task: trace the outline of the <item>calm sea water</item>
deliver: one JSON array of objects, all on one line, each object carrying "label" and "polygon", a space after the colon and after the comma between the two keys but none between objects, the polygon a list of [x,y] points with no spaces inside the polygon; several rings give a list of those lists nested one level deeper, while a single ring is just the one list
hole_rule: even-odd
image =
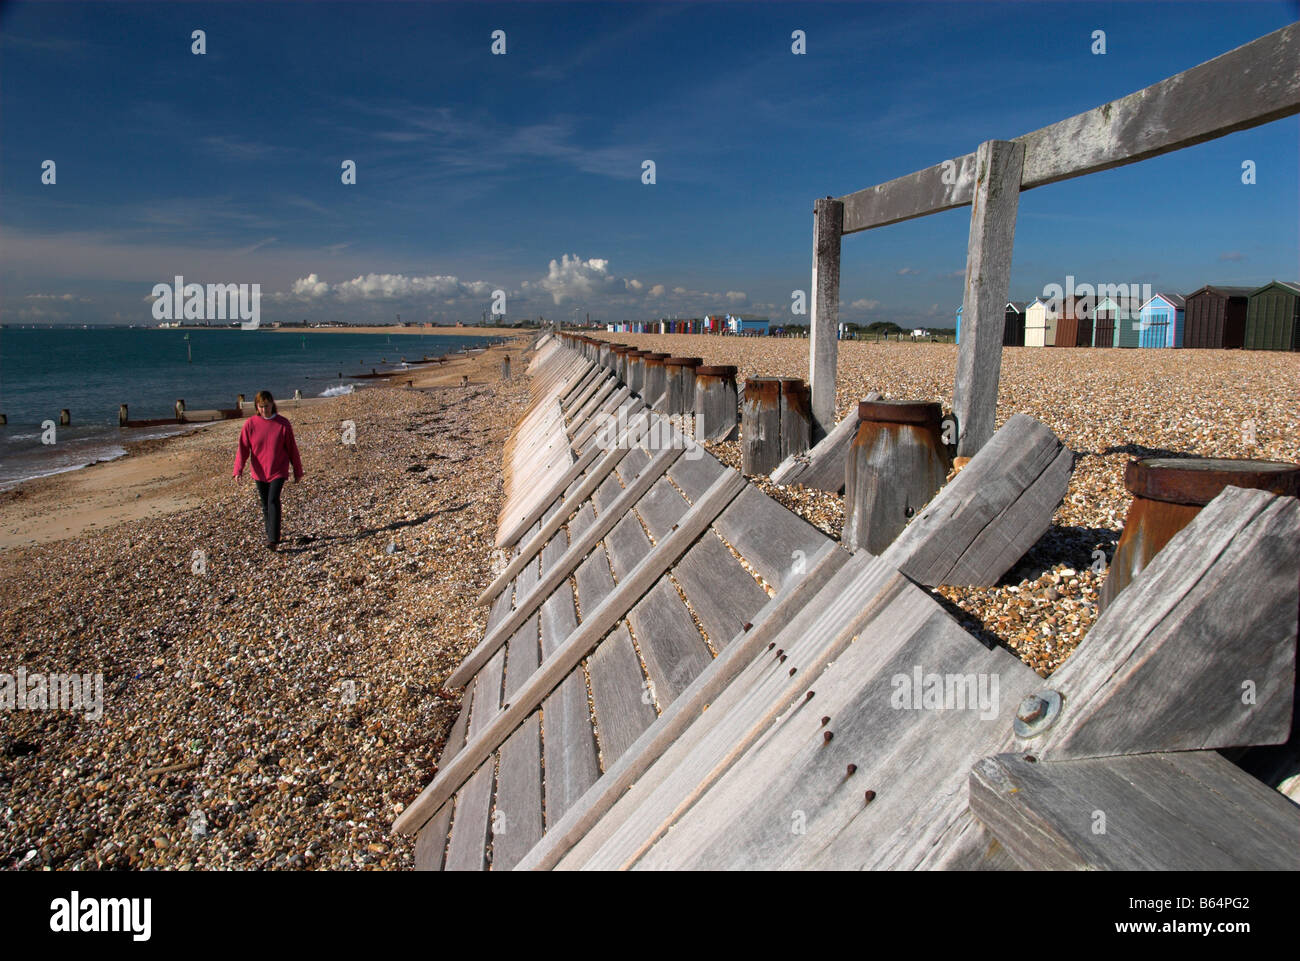
[{"label": "calm sea water", "polygon": [[[353,334],[264,330],[54,329],[0,329],[0,413],[7,415],[8,425],[0,428],[0,490],[33,477],[74,469],[126,453],[122,442],[179,433],[184,427],[119,430],[118,405],[127,402],[131,419],[171,417],[178,398],[191,410],[233,407],[238,393],[251,401],[258,390],[267,389],[278,399],[292,397],[296,388],[307,398],[367,383],[348,379],[349,375],[396,368],[403,357],[410,362],[488,344],[493,338],[414,334]],[[57,421],[63,408],[70,410],[71,427],[57,429],[54,445],[41,444],[43,420]]]}]

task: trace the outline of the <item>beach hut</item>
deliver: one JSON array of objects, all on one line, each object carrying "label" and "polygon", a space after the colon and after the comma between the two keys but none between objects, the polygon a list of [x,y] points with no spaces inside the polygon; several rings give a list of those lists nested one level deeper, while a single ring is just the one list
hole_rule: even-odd
[{"label": "beach hut", "polygon": [[1041,298],[1037,298],[1025,308],[1025,346],[1030,347],[1054,346],[1060,311],[1056,306]]},{"label": "beach hut", "polygon": [[1122,297],[1118,299],[1106,295],[1096,306],[1093,312],[1093,329],[1091,343],[1093,347],[1120,347],[1120,335],[1123,327],[1127,325],[1132,333],[1132,343],[1123,346],[1137,346],[1136,331],[1131,330],[1136,320],[1136,311],[1129,300]]},{"label": "beach hut", "polygon": [[961,323],[962,314],[964,305],[959,305],[956,310],[955,317],[955,342],[960,345]]},{"label": "beach hut", "polygon": [[1028,302],[1008,302],[1005,309],[1004,333],[1003,346],[1025,346],[1025,312]]},{"label": "beach hut", "polygon": [[1244,345],[1248,349],[1289,350],[1300,350],[1300,285],[1291,282],[1274,281],[1250,293],[1248,300]]},{"label": "beach hut", "polygon": [[1251,292],[1250,288],[1207,285],[1186,297],[1186,314],[1183,346],[1187,348],[1230,349],[1244,346],[1248,299]]},{"label": "beach hut", "polygon": [[1145,348],[1173,348],[1182,346],[1185,320],[1185,302],[1182,296],[1171,293],[1157,293],[1142,305],[1139,311],[1139,346]]},{"label": "beach hut", "polygon": [[734,334],[742,336],[768,336],[770,323],[768,318],[749,315],[730,315],[726,317],[727,328]]},{"label": "beach hut", "polygon": [[1060,317],[1058,321],[1053,346],[1064,347],[1090,346],[1092,341],[1092,320],[1087,314],[1087,302],[1082,298],[1070,296],[1064,300]]}]

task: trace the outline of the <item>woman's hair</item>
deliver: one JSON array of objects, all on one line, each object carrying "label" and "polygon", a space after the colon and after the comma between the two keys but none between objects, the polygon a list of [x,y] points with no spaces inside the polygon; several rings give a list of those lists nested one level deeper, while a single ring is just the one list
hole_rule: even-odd
[{"label": "woman's hair", "polygon": [[255,405],[264,405],[269,408],[269,413],[273,415],[278,412],[274,399],[271,393],[265,389],[257,393],[255,397]]}]

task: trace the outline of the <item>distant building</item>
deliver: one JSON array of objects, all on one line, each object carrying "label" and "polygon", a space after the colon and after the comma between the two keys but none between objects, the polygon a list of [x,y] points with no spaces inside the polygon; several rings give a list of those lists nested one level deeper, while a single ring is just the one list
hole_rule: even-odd
[{"label": "distant building", "polygon": [[1025,309],[1025,347],[1042,347],[1055,345],[1056,331],[1060,315],[1060,311],[1040,297],[1031,302]]},{"label": "distant building", "polygon": [[1139,346],[1143,348],[1172,348],[1181,347],[1183,343],[1185,312],[1185,301],[1181,295],[1170,293],[1157,293],[1141,306],[1139,313]]},{"label": "distant building", "polygon": [[1244,346],[1248,349],[1300,350],[1300,285],[1291,282],[1274,281],[1254,291],[1249,295]]},{"label": "distant building", "polygon": [[726,319],[727,329],[734,334],[742,336],[768,336],[770,325],[769,318],[750,315],[733,315],[727,314]]},{"label": "distant building", "polygon": [[1186,296],[1186,316],[1183,347],[1190,348],[1229,349],[1244,347],[1248,297],[1252,289],[1244,287],[1225,287],[1208,285]]}]

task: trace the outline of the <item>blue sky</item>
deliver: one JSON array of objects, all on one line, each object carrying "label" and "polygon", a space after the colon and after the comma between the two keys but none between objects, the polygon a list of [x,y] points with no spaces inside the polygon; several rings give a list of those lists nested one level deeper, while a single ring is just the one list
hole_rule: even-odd
[{"label": "blue sky", "polygon": [[[0,11],[0,317],[7,322],[153,322],[148,295],[156,282],[261,283],[263,320],[478,320],[496,288],[507,291],[508,317],[625,319],[738,311],[789,319],[792,290],[810,285],[813,198],[858,190],[968,152],[986,139],[1015,137],[1149,85],[1297,20],[1300,3],[590,4],[10,3]],[[1252,285],[1300,275],[1300,122],[1294,117],[1151,160],[1022,194],[1010,293],[1029,300],[1051,282],[1140,283],[1186,293],[1205,283]],[[846,237],[842,279],[843,319],[948,325],[961,296],[969,208]],[[806,31],[807,54],[791,54],[792,30]],[[491,54],[492,31],[506,31],[506,55]],[[42,161],[55,160],[57,183],[41,184]],[[206,54],[191,53],[193,29],[206,31]],[[1106,55],[1091,53],[1093,30],[1106,31]],[[356,161],[356,184],[341,183],[342,161]],[[1241,183],[1242,161],[1255,161],[1257,183]],[[655,161],[656,184],[642,184],[642,161]]]}]

